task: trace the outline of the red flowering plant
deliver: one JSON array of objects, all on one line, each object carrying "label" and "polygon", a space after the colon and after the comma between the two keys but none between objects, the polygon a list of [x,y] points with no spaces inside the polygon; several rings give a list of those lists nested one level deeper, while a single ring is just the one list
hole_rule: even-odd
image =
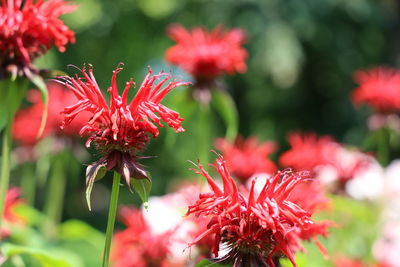
[{"label": "red flowering plant", "polygon": [[111,255],[111,260],[114,267],[181,267],[185,266],[184,262],[180,262],[171,257],[172,241],[173,230],[160,234],[153,233],[151,228],[144,218],[141,210],[124,207],[120,211],[120,219],[127,228],[124,230],[115,234]]},{"label": "red flowering plant", "polygon": [[5,200],[5,205],[4,210],[2,216],[6,224],[0,228],[0,240],[5,237],[6,237],[10,234],[9,227],[6,225],[11,225],[19,224],[23,222],[23,219],[14,212],[14,208],[19,205],[23,203],[22,199],[20,199],[20,192],[19,188],[12,188],[7,191],[7,192]]},{"label": "red flowering plant", "polygon": [[279,160],[280,166],[293,168],[296,170],[311,170],[322,182],[327,183],[337,182],[341,185],[343,185],[350,179],[364,170],[367,166],[373,162],[373,158],[372,157],[357,150],[345,148],[343,145],[337,142],[332,138],[328,136],[323,136],[319,137],[315,134],[311,133],[307,133],[303,134],[299,133],[293,133],[288,136],[288,140],[291,148],[280,156]]},{"label": "red flowering plant", "polygon": [[92,66],[88,68],[84,66],[80,71],[83,77],[75,76],[58,77],[58,81],[63,84],[73,92],[79,101],[63,110],[64,118],[61,128],[67,128],[75,118],[85,111],[93,115],[80,130],[80,134],[89,136],[86,142],[88,148],[93,144],[103,157],[87,167],[87,188],[88,204],[91,189],[96,178],[104,174],[104,170],[113,170],[124,176],[126,183],[130,187],[131,179],[151,179],[138,161],[138,153],[143,150],[149,140],[149,133],[155,138],[160,134],[157,126],[162,127],[161,121],[165,122],[177,132],[184,132],[181,124],[183,120],[178,113],[168,108],[160,103],[169,92],[176,87],[189,84],[190,83],[173,80],[166,84],[173,76],[167,73],[160,73],[154,76],[150,68],[135,97],[128,103],[128,93],[134,83],[132,80],[126,83],[122,96],[118,93],[117,76],[122,69],[119,65],[113,72],[111,85],[108,89],[110,96],[110,104],[107,103],[95,79]]},{"label": "red flowering plant", "polygon": [[253,137],[246,139],[239,136],[233,143],[226,139],[221,138],[216,140],[215,145],[218,150],[222,152],[227,165],[233,176],[237,178],[242,182],[246,182],[251,177],[256,174],[263,173],[270,174],[275,172],[277,168],[274,162],[267,157],[276,150],[277,146],[275,142],[266,142],[259,144],[257,138]]},{"label": "red flowering plant", "polygon": [[166,123],[177,132],[185,131],[181,125],[183,120],[178,113],[168,108],[160,103],[169,92],[176,87],[189,84],[190,83],[174,80],[170,81],[172,75],[165,73],[153,74],[150,68],[134,98],[128,103],[128,94],[134,82],[132,80],[126,83],[122,95],[118,94],[117,75],[122,69],[119,65],[113,72],[110,86],[108,90],[111,102],[107,103],[95,79],[92,66],[79,69],[83,77],[77,75],[73,77],[69,76],[59,77],[58,81],[68,87],[75,95],[78,101],[74,104],[65,108],[63,112],[65,116],[61,128],[67,127],[80,113],[87,111],[93,115],[81,129],[80,134],[89,136],[86,143],[87,148],[93,145],[102,156],[98,161],[88,166],[86,174],[86,197],[90,210],[90,194],[95,180],[102,178],[107,170],[113,170],[114,174],[109,213],[103,264],[107,264],[118,200],[119,182],[122,174],[130,190],[132,180],[134,188],[146,204],[151,185],[150,176],[138,161],[139,157],[138,153],[143,150],[150,139],[149,134],[155,138],[160,134],[157,126],[162,127],[161,120]]},{"label": "red flowering plant", "polygon": [[[305,172],[293,172],[289,170],[279,171],[274,175],[267,179],[261,191],[257,195],[255,189],[255,181],[253,181],[249,192],[241,192],[230,174],[223,157],[219,156],[214,166],[222,179],[223,187],[222,189],[199,163],[197,172],[206,178],[212,192],[200,194],[197,202],[193,205],[189,206],[188,215],[192,214],[208,218],[207,229],[194,240],[190,245],[195,244],[206,236],[213,235],[215,239],[212,249],[215,256],[214,261],[222,263],[232,263],[234,267],[243,266],[275,266],[274,259],[282,255],[287,256],[295,267],[297,266],[294,258],[295,247],[300,247],[299,243],[302,238],[298,233],[309,230],[316,222],[311,217],[311,211],[306,210],[290,200],[290,193],[301,183],[309,180],[309,174]],[[220,244],[229,250],[225,256],[219,257]]]},{"label": "red flowering plant", "polygon": [[64,52],[67,44],[75,42],[75,33],[69,29],[59,17],[64,14],[72,12],[76,6],[62,0],[49,0],[45,1],[41,0],[36,1],[32,0],[25,1],[19,0],[2,0],[0,8],[0,79],[4,78],[10,72],[12,76],[23,75],[30,77],[32,71],[37,72],[32,65],[33,60],[42,55],[55,45],[60,52]]}]

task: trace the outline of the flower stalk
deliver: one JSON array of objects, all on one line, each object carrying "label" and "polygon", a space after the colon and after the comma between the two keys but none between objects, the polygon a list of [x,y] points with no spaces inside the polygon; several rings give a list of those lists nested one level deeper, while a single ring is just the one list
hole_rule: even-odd
[{"label": "flower stalk", "polygon": [[7,121],[6,126],[3,130],[2,139],[1,165],[0,182],[0,229],[2,224],[2,216],[4,209],[5,201],[5,197],[8,189],[10,177],[10,155],[12,142],[11,140],[12,118],[12,114],[10,114]]},{"label": "flower stalk", "polygon": [[103,257],[103,267],[108,267],[109,265],[109,260],[111,244],[113,233],[118,203],[119,189],[121,175],[117,172],[115,170],[114,174],[112,188],[110,203],[109,208],[108,220],[107,224],[106,237],[104,250]]}]

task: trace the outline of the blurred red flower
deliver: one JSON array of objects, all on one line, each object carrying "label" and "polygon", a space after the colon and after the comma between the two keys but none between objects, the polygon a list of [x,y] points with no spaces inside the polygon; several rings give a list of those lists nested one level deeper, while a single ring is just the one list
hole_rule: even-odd
[{"label": "blurred red flower", "polygon": [[[214,166],[223,180],[222,190],[199,163],[197,173],[202,175],[206,178],[212,192],[200,194],[199,199],[195,204],[189,207],[188,213],[209,218],[206,231],[199,235],[190,245],[195,244],[205,237],[211,235],[215,235],[215,241],[212,248],[213,252],[216,257],[215,261],[223,263],[231,262],[235,267],[244,266],[274,266],[273,257],[283,254],[288,257],[294,266],[296,266],[294,257],[293,244],[300,241],[301,237],[294,238],[295,233],[308,230],[310,226],[315,223],[311,218],[311,212],[303,209],[289,200],[289,196],[298,184],[308,179],[309,175],[305,172],[299,172],[295,173],[289,170],[281,171],[267,180],[258,195],[255,191],[255,179],[252,183],[250,191],[246,194],[239,191],[227,168],[223,158],[219,157]],[[229,249],[228,253],[224,256],[219,258],[220,243]]]},{"label": "blurred red flower", "polygon": [[357,71],[354,75],[354,80],[359,85],[352,94],[352,100],[354,104],[366,104],[373,108],[376,112],[388,113],[400,111],[400,71],[398,70],[385,67],[379,67],[363,71]]},{"label": "blurred red flower", "polygon": [[13,127],[13,138],[25,146],[31,146],[37,143],[40,139],[51,135],[68,136],[78,136],[79,129],[83,127],[88,119],[90,119],[89,114],[87,113],[80,114],[77,119],[72,122],[68,128],[62,131],[60,127],[63,116],[59,113],[63,112],[64,107],[72,104],[76,102],[76,96],[64,86],[55,82],[49,82],[47,85],[49,96],[47,121],[42,135],[38,138],[39,129],[42,119],[44,107],[39,90],[33,90],[28,91],[28,100],[33,104],[29,107],[18,111],[15,117]]},{"label": "blurred red flower", "polygon": [[[150,69],[134,98],[128,104],[128,93],[134,83],[132,80],[126,83],[122,96],[118,93],[117,74],[123,69],[119,66],[113,73],[111,85],[108,89],[110,96],[110,104],[107,103],[95,79],[92,67],[80,69],[82,78],[77,75],[73,77],[67,76],[59,77],[58,81],[68,87],[75,95],[78,100],[75,104],[65,108],[63,112],[65,116],[61,128],[68,126],[74,119],[78,115],[84,111],[91,113],[92,117],[80,131],[81,135],[90,135],[85,145],[89,147],[93,142],[97,150],[105,156],[98,161],[88,167],[88,175],[94,170],[98,171],[102,165],[109,170],[115,170],[124,176],[129,187],[131,178],[141,179],[148,178],[143,168],[137,161],[137,153],[142,150],[149,141],[149,133],[155,138],[159,133],[157,126],[162,127],[161,121],[165,122],[177,132],[184,132],[181,124],[183,120],[178,113],[166,107],[160,103],[169,92],[176,87],[189,84],[190,83],[173,80],[166,84],[173,76],[167,73],[161,73],[152,76],[152,70]],[[96,175],[92,175],[87,179],[93,179],[89,182],[94,181]]]},{"label": "blurred red flower", "polygon": [[197,27],[189,31],[180,25],[171,25],[167,30],[168,36],[177,43],[168,49],[165,56],[167,61],[172,64],[177,65],[192,75],[199,80],[211,80],[225,73],[229,74],[240,73],[244,73],[247,67],[245,61],[248,55],[246,50],[242,46],[245,40],[245,33],[240,29],[234,29],[226,32],[222,27],[217,27],[209,33],[203,28]]},{"label": "blurred red flower", "polygon": [[265,173],[269,174],[274,173],[277,169],[276,165],[267,157],[276,150],[277,146],[275,142],[258,143],[257,138],[253,137],[246,139],[239,136],[233,144],[225,139],[216,139],[215,145],[218,150],[222,152],[228,168],[235,177],[244,182],[252,176],[258,173]]},{"label": "blurred red flower", "polygon": [[360,260],[347,258],[346,257],[342,257],[334,261],[336,267],[390,267],[392,266],[381,263],[374,264],[372,265],[368,265],[364,263]]},{"label": "blurred red flower", "polygon": [[[22,223],[23,219],[17,215],[14,211],[14,208],[19,205],[23,203],[22,199],[20,199],[20,195],[21,193],[19,188],[12,188],[7,191],[7,193],[5,199],[5,203],[4,210],[2,215],[5,222],[9,224],[15,224]],[[5,228],[0,229],[0,239],[9,235],[9,231],[6,226]]]},{"label": "blurred red flower", "polygon": [[[344,182],[354,177],[356,173],[364,169],[372,161],[371,157],[356,150],[352,150],[345,148],[342,144],[338,143],[328,136],[324,136],[318,137],[316,134],[310,133],[303,134],[299,133],[293,133],[289,135],[288,140],[291,147],[288,151],[284,152],[279,159],[280,166],[293,168],[298,171],[303,170],[311,170],[320,178],[325,181],[335,181]],[[328,176],[329,173],[329,178],[322,176]]]},{"label": "blurred red flower", "polygon": [[76,6],[62,0],[50,0],[46,1],[40,0],[29,0],[25,1],[19,0],[2,0],[0,10],[0,77],[6,75],[3,71],[21,75],[24,74],[29,76],[32,61],[49,50],[53,45],[57,46],[59,51],[64,52],[66,45],[70,42],[75,42],[75,33],[69,29],[59,17],[64,14],[72,12]]},{"label": "blurred red flower", "polygon": [[123,207],[120,211],[120,216],[121,220],[128,228],[116,234],[115,233],[111,255],[111,259],[115,267],[183,267],[185,264],[169,260],[171,246],[170,246],[172,231],[161,234],[156,234],[152,233],[150,227],[146,222],[140,210]]}]

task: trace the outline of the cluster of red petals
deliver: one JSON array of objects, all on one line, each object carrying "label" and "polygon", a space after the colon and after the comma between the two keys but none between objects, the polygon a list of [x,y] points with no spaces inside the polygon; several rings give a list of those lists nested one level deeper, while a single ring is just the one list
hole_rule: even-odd
[{"label": "cluster of red petals", "polygon": [[337,174],[337,179],[340,181],[346,181],[354,177],[357,172],[365,168],[371,161],[370,157],[358,151],[351,151],[345,148],[342,144],[338,143],[328,136],[323,136],[319,137],[315,134],[311,133],[304,134],[296,133],[289,134],[288,140],[291,147],[290,149],[282,154],[279,160],[280,166],[293,168],[296,170],[311,170],[317,173],[319,168],[324,167],[329,167],[334,169]]},{"label": "cluster of red petals", "polygon": [[[17,224],[23,222],[23,219],[18,216],[14,211],[14,208],[19,205],[23,203],[23,202],[20,198],[21,193],[19,188],[12,188],[8,190],[8,191],[5,198],[5,204],[3,213],[2,215],[5,222],[12,224]],[[10,232],[5,228],[2,229],[0,229],[0,240],[2,236],[3,237],[7,236]]]},{"label": "cluster of red petals", "polygon": [[[78,136],[79,129],[83,127],[89,118],[88,114],[81,114],[76,120],[75,119],[65,131],[61,131],[60,127],[63,116],[59,113],[63,112],[64,107],[72,104],[76,102],[76,98],[74,94],[64,86],[58,83],[52,82],[47,83],[48,95],[48,105],[46,125],[40,138],[43,138],[49,136]],[[24,146],[32,146],[39,140],[38,135],[44,111],[44,105],[39,90],[33,90],[28,91],[28,101],[33,104],[26,108],[19,110],[16,115],[13,126],[13,138]]]},{"label": "cluster of red petals", "polygon": [[169,63],[177,65],[198,79],[212,79],[225,73],[229,74],[240,73],[244,73],[247,69],[245,61],[247,57],[247,52],[242,46],[245,40],[245,33],[240,29],[234,29],[226,32],[222,27],[218,27],[209,32],[200,27],[194,28],[190,31],[179,25],[173,25],[168,28],[167,33],[169,37],[177,43],[177,44],[169,48],[166,53],[166,59]]},{"label": "cluster of red petals", "polygon": [[219,157],[216,162],[215,167],[223,180],[223,188],[220,188],[210,175],[205,170],[199,163],[197,173],[205,177],[212,192],[200,194],[199,199],[195,204],[189,207],[188,213],[209,218],[207,229],[190,244],[195,244],[208,235],[213,235],[215,239],[212,249],[217,258],[221,243],[230,249],[229,253],[222,258],[218,259],[222,262],[230,262],[237,266],[274,266],[273,257],[282,254],[287,256],[295,267],[293,242],[298,242],[302,238],[293,239],[293,232],[307,231],[315,222],[311,218],[311,212],[303,209],[298,205],[290,201],[290,195],[299,183],[308,180],[309,175],[305,172],[280,171],[275,175],[266,180],[265,185],[257,195],[254,188],[255,180],[253,181],[250,191],[245,194],[239,190],[230,174],[223,158]]},{"label": "cluster of red petals", "polygon": [[110,102],[108,105],[97,83],[93,74],[93,69],[84,67],[81,71],[83,77],[76,76],[74,77],[67,76],[59,78],[59,81],[70,89],[75,95],[78,100],[75,104],[65,108],[63,112],[65,116],[61,127],[64,128],[72,122],[76,116],[80,114],[84,111],[90,112],[93,116],[80,131],[80,135],[90,135],[85,145],[89,147],[93,141],[99,150],[129,152],[141,150],[149,140],[148,133],[157,138],[159,131],[157,126],[162,127],[161,121],[165,122],[177,132],[183,132],[184,130],[181,125],[182,119],[178,113],[166,107],[160,103],[165,96],[174,88],[183,85],[187,85],[190,83],[176,81],[174,80],[166,84],[172,77],[169,73],[161,73],[157,75],[152,75],[152,70],[150,69],[134,98],[128,104],[128,97],[129,91],[134,83],[133,81],[127,82],[122,95],[119,94],[117,83],[117,74],[123,69],[119,67],[113,71],[111,85],[108,89],[110,96]]},{"label": "cluster of red petals", "polygon": [[277,168],[273,161],[268,158],[269,155],[275,151],[277,147],[275,142],[267,142],[259,144],[257,139],[253,137],[246,139],[239,136],[233,144],[227,140],[223,139],[216,139],[215,145],[218,150],[222,152],[228,168],[231,171],[232,175],[244,182],[256,173],[265,173],[270,174],[275,172]]},{"label": "cluster of red petals", "polygon": [[36,58],[44,53],[54,45],[58,47],[61,52],[65,51],[65,46],[70,42],[75,42],[74,32],[69,29],[59,17],[64,14],[72,12],[77,7],[61,0],[25,0],[2,0],[0,8],[0,67],[8,72],[14,72],[18,70],[22,70],[26,72],[29,68],[32,61]]},{"label": "cluster of red petals", "polygon": [[140,210],[128,208],[121,208],[120,215],[121,220],[128,228],[114,235],[113,246],[111,253],[111,258],[114,267],[180,267],[184,266],[177,263],[173,263],[169,261],[170,247],[170,238],[173,232],[172,231],[157,235],[152,233],[150,228],[146,222]]},{"label": "cluster of red petals", "polygon": [[359,85],[352,94],[352,100],[354,104],[366,104],[370,106],[378,112],[387,113],[396,112],[400,111],[400,71],[398,70],[385,67],[379,67],[368,70],[359,71],[354,74],[354,80]]}]

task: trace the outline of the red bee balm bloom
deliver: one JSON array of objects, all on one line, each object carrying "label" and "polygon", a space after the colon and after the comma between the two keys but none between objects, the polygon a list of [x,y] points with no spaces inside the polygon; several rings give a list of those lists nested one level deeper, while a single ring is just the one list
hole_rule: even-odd
[{"label": "red bee balm bloom", "polygon": [[185,266],[183,263],[173,262],[169,260],[170,252],[170,247],[172,231],[161,234],[156,234],[152,233],[150,227],[145,220],[140,210],[126,208],[122,208],[120,214],[122,222],[127,226],[127,229],[116,234],[114,237],[113,247],[111,257],[115,267],[181,267]]},{"label": "red bee balm bloom", "polygon": [[[150,68],[135,97],[128,104],[128,93],[134,82],[130,81],[126,83],[122,96],[119,95],[117,84],[117,74],[123,69],[119,67],[113,71],[111,85],[108,89],[110,96],[110,104],[108,105],[95,79],[92,68],[87,69],[84,67],[81,71],[83,78],[66,76],[58,80],[72,90],[78,99],[77,103],[65,108],[63,112],[65,116],[62,127],[66,127],[79,114],[84,111],[91,112],[93,116],[80,131],[81,136],[86,134],[90,136],[85,144],[88,148],[93,142],[98,151],[102,152],[105,156],[95,163],[89,166],[87,170],[87,176],[88,188],[90,188],[100,168],[104,167],[108,170],[114,170],[124,175],[128,186],[131,178],[143,179],[148,177],[141,165],[137,163],[137,154],[149,142],[149,133],[155,138],[159,133],[157,125],[162,128],[161,119],[177,132],[184,132],[181,124],[183,120],[178,113],[166,107],[160,103],[167,93],[178,86],[190,84],[185,82],[172,81],[162,88],[172,76],[166,73],[161,73],[153,76]],[[162,79],[157,83],[158,78]]]},{"label": "red bee balm bloom", "polygon": [[396,112],[400,111],[400,72],[399,70],[383,67],[380,67],[368,70],[355,72],[354,79],[359,85],[352,94],[352,99],[353,103],[358,104],[364,103],[370,106],[378,112],[387,113]]},{"label": "red bee balm bloom", "polygon": [[215,260],[224,263],[233,263],[233,267],[244,266],[264,266],[275,267],[273,257],[283,254],[287,256],[295,267],[296,265],[292,248],[292,244],[301,238],[293,239],[294,231],[307,230],[309,226],[315,223],[311,218],[311,213],[290,201],[289,196],[299,183],[308,179],[308,173],[304,172],[294,173],[290,170],[280,171],[275,175],[266,180],[265,184],[260,192],[256,195],[255,188],[255,181],[253,181],[250,191],[246,194],[239,192],[238,188],[230,174],[222,157],[218,157],[215,166],[223,181],[223,189],[220,188],[199,163],[197,172],[206,178],[212,192],[200,194],[199,199],[195,204],[189,207],[188,214],[208,217],[209,221],[206,231],[199,235],[190,245],[196,244],[200,240],[209,235],[215,235],[215,241],[213,247],[213,252],[217,258],[218,256],[220,242],[230,250],[224,257]]},{"label": "red bee balm bloom", "polygon": [[66,45],[70,42],[75,42],[74,33],[58,18],[63,14],[72,12],[77,7],[61,0],[50,0],[46,1],[40,0],[37,1],[31,0],[24,1],[20,0],[2,0],[0,10],[0,77],[5,76],[7,72],[29,75],[32,61],[47,51],[54,45],[58,47],[59,51],[64,52]]},{"label": "red bee balm bloom", "polygon": [[224,139],[217,139],[215,144],[218,150],[222,152],[228,167],[234,176],[244,182],[256,173],[266,173],[270,174],[275,172],[277,168],[273,162],[267,157],[276,150],[277,145],[273,142],[266,142],[258,145],[258,140],[254,137],[246,139],[239,137],[233,145],[228,141]]},{"label": "red bee balm bloom", "polygon": [[167,33],[172,40],[174,40],[177,44],[167,50],[166,55],[166,59],[169,63],[177,65],[198,79],[203,80],[213,79],[225,73],[232,74],[237,73],[243,73],[247,70],[245,60],[247,57],[247,51],[241,46],[245,40],[244,32],[240,29],[235,29],[228,31],[224,31],[221,27],[217,27],[209,33],[204,29],[199,27],[195,28],[190,32],[180,25],[173,25],[168,28]]}]

